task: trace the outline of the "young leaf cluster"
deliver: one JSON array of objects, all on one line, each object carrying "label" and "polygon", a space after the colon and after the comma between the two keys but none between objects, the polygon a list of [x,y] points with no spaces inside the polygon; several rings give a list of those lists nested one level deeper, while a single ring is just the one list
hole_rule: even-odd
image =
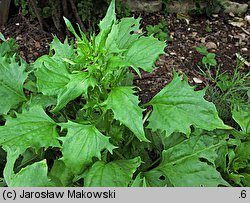
[{"label": "young leaf cluster", "polygon": [[170,37],[169,32],[168,26],[166,22],[167,21],[162,20],[159,24],[152,26],[154,25],[147,25],[146,27],[147,33],[149,36],[152,35],[157,38],[161,41],[170,41],[174,40]]},{"label": "young leaf cluster", "polygon": [[2,177],[5,185],[14,187],[23,186],[113,186],[117,187],[166,186],[227,186],[234,185],[249,186],[249,156],[245,149],[249,146],[249,114],[243,114],[247,119],[242,118],[240,112],[235,109],[234,117],[241,127],[241,131],[236,130],[229,126],[225,125],[219,117],[214,105],[203,98],[206,91],[194,91],[194,87],[189,86],[186,77],[174,72],[173,80],[148,102],[142,107],[136,93],[136,88],[131,85],[131,74],[128,70],[129,66],[140,76],[140,69],[150,73],[155,69],[154,64],[160,54],[164,53],[165,43],[151,36],[142,36],[140,30],[140,19],[130,18],[116,19],[115,6],[116,1],[112,0],[105,17],[99,24],[100,32],[96,35],[92,35],[90,42],[80,29],[76,30],[70,22],[65,18],[66,25],[75,37],[75,42],[68,42],[67,38],[63,43],[55,36],[50,46],[50,54],[39,57],[28,69],[23,61],[17,62],[14,56],[4,56],[0,58],[0,112],[1,116],[0,137],[1,152],[7,162],[4,166]]}]

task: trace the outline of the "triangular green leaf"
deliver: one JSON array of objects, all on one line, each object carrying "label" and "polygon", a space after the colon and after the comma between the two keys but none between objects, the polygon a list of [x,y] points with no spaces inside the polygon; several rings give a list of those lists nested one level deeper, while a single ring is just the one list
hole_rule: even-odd
[{"label": "triangular green leaf", "polygon": [[140,34],[134,33],[132,32],[138,32],[140,31],[139,26],[140,28],[140,22],[141,18],[136,19],[132,18],[122,18],[120,22],[118,24],[114,24],[111,31],[108,36],[106,42],[105,46],[108,51],[108,53],[116,52],[120,50],[126,50],[133,42],[139,38]]},{"label": "triangular green leaf", "polygon": [[8,117],[6,122],[4,126],[0,126],[0,145],[2,145],[4,149],[9,148],[12,150],[17,150],[20,154],[24,152],[27,148],[32,147],[38,150],[39,148],[43,147],[47,148],[50,146],[60,146],[58,140],[58,134],[56,130],[56,124],[44,111],[41,106],[34,106],[29,109],[29,111],[24,110],[22,114],[17,114],[17,118]]},{"label": "triangular green leaf", "polygon": [[166,136],[168,136],[174,132],[181,132],[187,135],[189,135],[191,131],[190,126],[193,125],[199,128],[207,130],[212,130],[217,128],[222,129],[232,129],[228,126],[224,125],[223,121],[218,117],[218,114],[214,105],[203,98],[204,94],[204,91],[194,91],[192,87],[189,86],[186,80],[174,73],[174,77],[172,81],[155,96],[153,98],[149,103],[153,106],[153,111],[149,118],[149,123],[148,128],[151,128],[154,132],[158,129],[166,132]]},{"label": "triangular green leaf", "polygon": [[236,153],[233,161],[232,162],[232,167],[234,171],[238,171],[238,170],[246,168],[248,166],[250,166],[250,141],[245,141],[247,142],[242,142],[236,147],[235,152]]},{"label": "triangular green leaf", "polygon": [[4,177],[6,182],[9,187],[45,187],[52,186],[50,180],[47,175],[48,171],[48,166],[47,168],[46,160],[43,160],[39,162],[34,163],[23,168],[16,174],[15,175],[13,170],[15,162],[18,157],[19,153],[16,151],[12,151],[14,150],[7,149],[8,153],[7,154],[7,162],[4,171]]},{"label": "triangular green leaf", "polygon": [[[220,174],[216,169],[215,162],[217,155],[216,150],[220,147],[226,144],[226,142],[222,141],[218,138],[206,135],[202,135],[198,136],[194,136],[162,152],[163,159],[160,165],[154,169],[144,174],[148,183],[153,183],[157,185],[164,181],[167,186],[188,187],[193,187],[206,186],[215,187],[221,185],[230,186],[225,180],[223,180]],[[156,174],[153,177],[152,174]]]},{"label": "triangular green leaf", "polygon": [[77,33],[76,32],[73,26],[69,20],[67,18],[63,17],[64,20],[66,25],[70,32],[71,31],[73,33],[77,40],[77,41],[81,41],[81,39]]},{"label": "triangular green leaf", "polygon": [[50,50],[54,50],[54,56],[59,59],[63,59],[64,58],[68,59],[71,58],[74,53],[74,49],[73,44],[69,45],[68,40],[68,38],[65,39],[64,43],[61,43],[59,39],[55,36],[54,37],[54,38],[50,45]]},{"label": "triangular green leaf", "polygon": [[54,182],[56,186],[62,186],[67,187],[65,186],[70,186],[71,183],[73,178],[74,177],[69,168],[66,167],[65,163],[61,160],[55,160],[53,164],[53,166],[50,171],[49,176],[53,182]]},{"label": "triangular green leaf", "polygon": [[135,158],[130,160],[118,160],[107,163],[100,161],[96,162],[90,169],[86,175],[84,182],[86,187],[128,187],[134,173],[141,164],[141,159],[138,157]]},{"label": "triangular green leaf", "polygon": [[136,177],[134,181],[132,182],[131,187],[147,187],[148,186],[146,182],[146,178],[141,176],[143,175],[140,173],[136,176]]},{"label": "triangular green leaf", "polygon": [[143,174],[147,185],[149,187],[173,187],[173,185],[169,182],[168,177],[164,176],[164,173],[163,172],[159,170],[154,169],[152,170],[151,170]]},{"label": "triangular green leaf", "polygon": [[63,87],[69,83],[70,79],[70,74],[68,70],[68,64],[67,64],[61,60],[57,60],[50,57],[46,55],[41,57],[34,63],[34,67],[37,69],[35,73],[37,80],[38,91],[43,93],[43,94],[51,96],[52,95],[56,95],[60,93]]},{"label": "triangular green leaf", "polygon": [[107,12],[105,16],[99,24],[100,32],[97,36],[96,35],[95,42],[96,48],[100,50],[103,49],[108,35],[111,29],[113,24],[114,24],[116,20],[115,9],[115,0],[112,0],[110,4]]},{"label": "triangular green leaf", "polygon": [[137,69],[140,68],[148,72],[152,72],[153,70],[154,63],[159,56],[159,55],[164,53],[164,49],[166,46],[165,42],[162,42],[155,38],[151,36],[152,37],[141,37],[133,43],[132,43],[130,47],[128,47],[128,51],[125,54],[125,58],[135,70],[139,70]]},{"label": "triangular green leaf", "polygon": [[90,87],[94,88],[94,87],[96,84],[96,82],[94,78],[92,77],[88,77],[87,79],[87,73],[80,72],[76,74],[71,74],[69,83],[65,85],[65,86],[62,90],[58,95],[57,106],[51,111],[56,112],[60,110],[69,102],[82,94],[86,97],[87,97],[88,88]]},{"label": "triangular green leaf", "polygon": [[117,56],[113,56],[108,60],[107,64],[107,68],[106,72],[109,73],[111,72],[112,74],[112,71],[117,70],[121,67],[121,68],[124,67],[128,67],[129,65],[129,63],[125,61],[122,57]]},{"label": "triangular green leaf", "polygon": [[114,113],[114,117],[129,128],[135,135],[140,141],[148,141],[148,140],[145,136],[143,125],[142,114],[143,110],[138,106],[139,101],[137,96],[133,95],[134,91],[131,89],[134,87],[126,87],[120,86],[122,87],[116,87],[112,89],[108,96],[107,100],[105,101],[106,107],[107,109],[111,109]]},{"label": "triangular green leaf", "polygon": [[30,106],[28,107],[35,106],[39,106],[39,105],[43,107],[44,109],[48,107],[49,106],[56,105],[57,102],[55,97],[43,95],[44,94],[37,94],[35,95],[31,95],[31,97],[29,101],[25,103],[26,104],[22,107]]},{"label": "triangular green leaf", "polygon": [[25,101],[27,99],[26,98],[23,91],[23,86],[24,82],[26,79],[28,74],[25,71],[25,64],[23,63],[22,62],[20,66],[15,60],[15,56],[14,55],[11,59],[10,57],[10,62],[8,62],[6,57],[0,57],[0,115],[5,114],[7,114],[10,109],[21,102]]},{"label": "triangular green leaf", "polygon": [[106,30],[110,30],[112,26],[116,19],[115,10],[115,0],[111,0],[111,2],[108,9],[106,14],[104,18],[100,21],[99,26],[99,27],[101,31]]},{"label": "triangular green leaf", "polygon": [[51,96],[56,95],[57,97],[57,106],[53,109],[53,113],[58,111],[65,107],[68,102],[83,94],[86,96],[89,87],[94,87],[96,82],[93,77],[86,77],[89,75],[85,72],[78,72],[72,74],[68,72],[68,65],[64,62],[56,60],[47,56],[43,56],[35,64],[37,70],[35,74],[37,78],[38,90],[42,92],[43,94]]},{"label": "triangular green leaf", "polygon": [[232,116],[235,121],[239,124],[243,132],[249,135],[250,135],[250,106],[249,108],[237,110],[235,108],[232,112]]},{"label": "triangular green leaf", "polygon": [[3,34],[0,32],[0,39],[5,42],[6,40]]},{"label": "triangular green leaf", "polygon": [[9,186],[10,187],[47,187],[51,186],[51,184],[50,180],[47,175],[48,171],[48,166],[47,168],[46,160],[42,160],[44,161],[37,162],[24,168],[14,176]]},{"label": "triangular green leaf", "polygon": [[[246,187],[250,187],[250,175],[249,171],[246,173],[242,173],[242,174],[244,177],[242,181]],[[249,169],[250,171],[250,166]]]},{"label": "triangular green leaf", "polygon": [[109,142],[109,138],[105,136],[101,133],[92,125],[84,125],[68,121],[68,123],[61,123],[60,126],[68,129],[66,137],[59,138],[63,141],[62,149],[63,157],[62,159],[66,165],[74,174],[78,174],[82,172],[82,171],[86,165],[91,163],[93,157],[101,158],[101,150],[106,149],[111,153],[115,147]]}]

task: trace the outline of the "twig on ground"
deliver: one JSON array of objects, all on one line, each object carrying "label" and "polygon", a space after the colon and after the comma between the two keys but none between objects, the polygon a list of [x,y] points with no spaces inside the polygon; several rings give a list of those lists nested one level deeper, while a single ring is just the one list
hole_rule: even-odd
[{"label": "twig on ground", "polygon": [[88,35],[87,34],[87,30],[82,21],[77,11],[77,9],[73,0],[70,0],[71,7],[74,14],[76,18],[76,19],[82,30],[86,35],[86,36],[90,42],[90,39]]},{"label": "twig on ground", "polygon": [[35,14],[39,22],[41,28],[44,32],[44,23],[39,11],[36,3],[34,0],[30,0],[28,1],[31,6],[32,7]]}]

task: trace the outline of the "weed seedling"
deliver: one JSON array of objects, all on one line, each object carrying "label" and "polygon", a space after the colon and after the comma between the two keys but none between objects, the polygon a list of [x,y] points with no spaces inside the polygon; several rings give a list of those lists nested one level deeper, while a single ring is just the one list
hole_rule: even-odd
[{"label": "weed seedling", "polygon": [[160,20],[162,21],[158,24],[153,26],[154,25],[147,25],[146,28],[148,36],[152,35],[157,38],[161,41],[172,41],[172,39],[169,35],[169,31],[167,22],[163,20]]}]

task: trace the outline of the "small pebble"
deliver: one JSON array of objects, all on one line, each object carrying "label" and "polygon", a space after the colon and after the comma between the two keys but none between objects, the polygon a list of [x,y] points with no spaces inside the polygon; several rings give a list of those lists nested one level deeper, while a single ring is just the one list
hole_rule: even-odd
[{"label": "small pebble", "polygon": [[28,54],[28,58],[30,59],[33,58],[33,54]]},{"label": "small pebble", "polygon": [[204,82],[198,78],[194,77],[193,80],[196,84],[200,84]]},{"label": "small pebble", "polygon": [[192,32],[192,37],[196,37],[198,33],[196,32]]},{"label": "small pebble", "polygon": [[201,40],[201,43],[205,43],[206,42],[206,38],[201,38],[200,42]]},{"label": "small pebble", "polygon": [[250,22],[250,15],[246,15],[248,16],[245,16],[244,20],[246,20],[249,24]]},{"label": "small pebble", "polygon": [[16,37],[16,41],[21,40],[22,40],[22,37],[18,36]]},{"label": "small pebble", "polygon": [[35,47],[38,49],[42,48],[41,47],[40,43],[37,41],[35,43]]},{"label": "small pebble", "polygon": [[246,48],[242,48],[241,51],[247,52],[249,50]]},{"label": "small pebble", "polygon": [[169,54],[173,56],[174,55],[178,55],[174,52],[170,52]]},{"label": "small pebble", "polygon": [[206,45],[206,47],[208,50],[213,49],[217,49],[217,45],[213,42],[207,42]]}]

